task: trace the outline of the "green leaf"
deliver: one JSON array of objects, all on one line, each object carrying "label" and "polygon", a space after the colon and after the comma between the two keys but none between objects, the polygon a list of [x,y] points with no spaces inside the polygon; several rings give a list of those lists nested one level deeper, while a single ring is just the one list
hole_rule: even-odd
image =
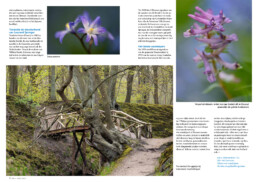
[{"label": "green leaf", "polygon": [[198,69],[199,68],[203,68],[204,66],[204,65],[203,61],[199,62],[197,64]]},{"label": "green leaf", "polygon": [[207,88],[201,93],[206,94],[210,92],[215,88],[217,88],[221,86],[216,82],[212,84],[207,87]]},{"label": "green leaf", "polygon": [[223,53],[230,53],[226,47],[222,52]]},{"label": "green leaf", "polygon": [[229,100],[227,101],[229,102],[251,102],[252,101],[252,97],[250,96],[240,96],[238,97],[233,98]]},{"label": "green leaf", "polygon": [[205,52],[208,53],[212,53],[213,50],[208,46],[205,47]]}]

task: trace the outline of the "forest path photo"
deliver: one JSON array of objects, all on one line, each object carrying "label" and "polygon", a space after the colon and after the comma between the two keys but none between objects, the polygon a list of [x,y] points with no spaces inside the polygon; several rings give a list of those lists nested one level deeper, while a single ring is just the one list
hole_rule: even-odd
[{"label": "forest path photo", "polygon": [[172,142],[172,135],[171,137],[163,138],[158,138],[142,139],[142,143],[143,145],[134,149],[131,152],[117,167],[110,175],[113,176],[144,176],[153,175],[155,172],[155,168],[158,164],[158,159],[160,156],[163,150],[164,144],[168,144],[168,143]]},{"label": "forest path photo", "polygon": [[[143,165],[148,167],[145,172],[135,174],[128,170],[126,175],[172,175],[173,168],[172,139],[169,143],[165,138],[173,136],[173,66],[115,66],[38,66],[34,65],[18,66],[7,66],[7,76],[6,85],[7,89],[6,98],[7,113],[6,118],[7,136],[6,159],[7,163],[6,171],[8,175],[29,176],[47,175],[56,176],[85,175],[104,176],[112,174],[117,166],[123,165],[123,161],[134,161],[134,157],[150,162]],[[141,161],[136,162],[136,169],[138,172],[138,165]]]}]

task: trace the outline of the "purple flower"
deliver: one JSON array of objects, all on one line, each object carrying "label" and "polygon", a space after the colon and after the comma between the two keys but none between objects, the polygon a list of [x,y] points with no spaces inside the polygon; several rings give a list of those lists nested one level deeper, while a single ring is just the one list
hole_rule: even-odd
[{"label": "purple flower", "polygon": [[80,18],[84,28],[80,28],[78,29],[78,33],[81,33],[86,34],[86,42],[89,42],[92,38],[96,47],[98,44],[98,38],[104,39],[102,38],[107,38],[111,40],[114,40],[114,38],[112,34],[106,30],[107,29],[101,26],[100,16],[96,17],[94,21],[91,22],[91,20],[87,12],[85,12]]},{"label": "purple flower", "polygon": [[206,11],[197,6],[195,9],[201,13],[195,12],[194,15],[190,14],[188,16],[193,19],[199,22],[200,23],[204,24],[207,28],[212,28],[214,30],[223,32],[224,31],[223,24],[232,22],[231,21],[231,20],[225,17],[222,10],[220,12],[218,15],[214,15],[212,10],[210,9],[209,9]]},{"label": "purple flower", "polygon": [[194,38],[197,40],[204,43],[209,44],[210,44],[210,48],[213,49],[217,49],[223,47],[228,44],[232,42],[233,41],[238,41],[238,38],[236,34],[232,34],[228,36],[225,36],[221,34],[222,35],[218,38],[213,38],[207,39],[209,38]]},{"label": "purple flower", "polygon": [[[218,15],[214,15],[211,9],[205,11],[197,6],[196,8],[197,12],[187,15],[191,18],[204,25],[203,27],[196,23],[188,30],[183,33],[184,37],[198,36],[195,39],[200,42],[207,44],[205,50],[207,54],[196,49],[195,48],[197,55],[192,59],[197,63],[203,61],[205,70],[204,72],[209,82],[215,82],[216,80],[215,74],[218,78],[219,71],[216,67],[216,63],[220,64],[223,67],[227,69],[234,70],[238,69],[241,66],[237,63],[230,63],[226,62],[221,59],[220,55],[224,50],[228,44],[234,41],[238,41],[238,36],[235,34],[227,35],[223,35],[224,28],[223,25],[232,21],[225,17],[222,10],[220,11]],[[214,64],[210,65],[210,59]]]},{"label": "purple flower", "polygon": [[231,70],[235,70],[239,68],[241,66],[237,63],[229,63],[224,61],[219,57],[221,56],[216,55],[218,56],[215,56],[216,59],[218,63],[225,67],[226,68]]},{"label": "purple flower", "polygon": [[55,33],[55,38],[59,38],[60,43],[62,43],[64,36],[69,33],[75,33],[75,29],[78,24],[79,24],[80,20],[79,18],[75,18],[77,19],[73,22],[70,22],[65,25],[66,29],[64,30],[59,31]]},{"label": "purple flower", "polygon": [[203,52],[201,53],[200,51],[196,50],[197,53],[203,61],[205,69],[204,73],[206,76],[208,81],[211,83],[216,81],[216,78],[212,69],[210,66],[208,59],[205,53]]},{"label": "purple flower", "polygon": [[187,37],[185,38],[197,35],[205,34],[211,31],[212,29],[212,27],[207,28],[203,28],[203,29],[196,23],[194,24],[195,28],[192,26],[191,29],[190,29],[185,32],[184,33],[184,37]]}]

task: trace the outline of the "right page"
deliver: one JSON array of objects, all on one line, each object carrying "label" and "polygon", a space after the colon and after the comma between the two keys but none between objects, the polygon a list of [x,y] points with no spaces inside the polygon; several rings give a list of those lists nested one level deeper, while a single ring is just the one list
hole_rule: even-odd
[{"label": "right page", "polygon": [[225,1],[221,0],[199,1],[183,0],[177,0],[176,10],[177,14],[176,24],[177,28],[176,34],[177,40],[176,73],[176,97],[174,125],[174,169],[174,176],[188,176],[197,175],[202,178],[206,178],[211,176],[228,179],[232,178],[237,179],[246,178],[247,175],[253,175],[257,159],[255,152],[257,148],[255,140],[257,136],[255,129],[257,127],[255,113],[257,109],[257,97],[252,94],[257,86],[255,82],[256,72],[253,68],[257,66],[253,58],[252,52],[254,45],[252,45],[252,1],[230,0]]}]

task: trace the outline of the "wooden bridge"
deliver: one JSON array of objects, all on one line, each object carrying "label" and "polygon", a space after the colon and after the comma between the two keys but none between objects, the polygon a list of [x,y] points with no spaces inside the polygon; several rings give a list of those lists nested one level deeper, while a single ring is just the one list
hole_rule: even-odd
[{"label": "wooden bridge", "polygon": [[[83,153],[83,148],[85,148],[87,140],[86,135],[87,132],[91,132],[91,136],[93,135],[90,126],[86,124],[77,112],[64,112],[62,107],[60,111],[56,110],[48,111],[50,109],[45,107],[37,113],[39,120],[40,130],[37,137],[36,135],[36,140],[42,136],[49,136],[47,137],[55,136],[59,136],[65,133],[73,133],[73,138],[72,161],[72,173],[74,176],[75,162],[79,152],[82,156],[83,164],[83,172],[87,165],[86,160],[85,150]],[[115,123],[116,129],[122,133],[128,130],[129,137],[133,137],[133,134],[137,139],[141,139],[142,136],[146,138],[152,138],[152,125],[149,123],[140,120],[124,112],[115,110],[111,110],[111,114],[112,120]],[[100,110],[100,116],[103,120],[105,117],[105,112],[102,110]],[[82,135],[81,139],[78,140],[76,133],[81,133]],[[77,144],[77,150],[75,149]]]},{"label": "wooden bridge", "polygon": [[[47,136],[60,135],[64,133],[74,132],[82,132],[90,130],[90,126],[86,125],[86,124],[82,119],[77,112],[62,113],[62,109],[58,112],[47,114],[47,110],[45,106],[43,109],[38,112],[37,116],[40,116],[40,120],[41,134]],[[141,139],[141,136],[148,138],[152,138],[152,125],[149,123],[140,120],[122,111],[115,110],[111,110],[111,116],[114,123],[118,131],[123,132],[127,130],[131,138],[133,132],[136,138]],[[102,110],[100,110],[101,117],[105,119],[105,112]]]}]

